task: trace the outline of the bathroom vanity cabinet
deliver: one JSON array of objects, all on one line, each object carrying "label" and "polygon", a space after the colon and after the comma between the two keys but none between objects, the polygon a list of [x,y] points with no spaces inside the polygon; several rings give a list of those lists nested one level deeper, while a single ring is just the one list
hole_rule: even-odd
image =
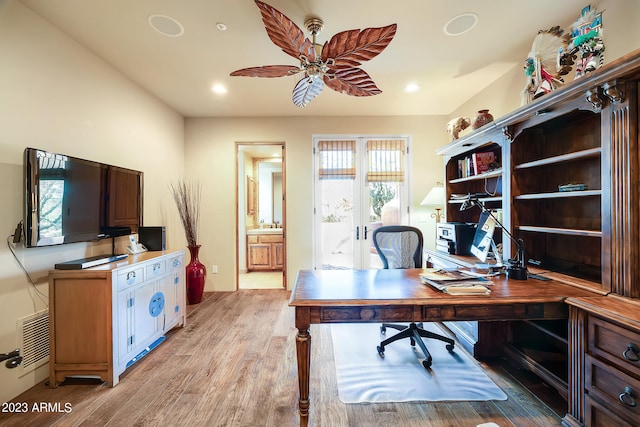
[{"label": "bathroom vanity cabinet", "polygon": [[247,267],[248,271],[256,271],[260,270],[265,271],[278,270],[282,270],[284,259],[284,243],[282,229],[272,229],[261,232],[254,232],[247,235]]}]

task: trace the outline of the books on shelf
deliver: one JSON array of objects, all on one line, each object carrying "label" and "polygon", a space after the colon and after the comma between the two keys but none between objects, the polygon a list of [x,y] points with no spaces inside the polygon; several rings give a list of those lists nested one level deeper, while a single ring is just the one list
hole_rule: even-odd
[{"label": "books on shelf", "polygon": [[475,174],[480,174],[485,172],[495,167],[495,152],[476,152],[471,155],[474,170]]},{"label": "books on shelf", "polygon": [[488,286],[490,283],[487,278],[474,274],[467,274],[463,271],[459,270],[448,270],[433,268],[426,268],[420,275],[422,283],[427,284],[443,292],[453,295],[486,295],[492,293]]},{"label": "books on shelf", "polygon": [[458,178],[464,178],[484,173],[490,170],[496,169],[500,167],[498,163],[498,157],[494,151],[487,151],[485,152],[476,152],[464,158],[458,160]]}]

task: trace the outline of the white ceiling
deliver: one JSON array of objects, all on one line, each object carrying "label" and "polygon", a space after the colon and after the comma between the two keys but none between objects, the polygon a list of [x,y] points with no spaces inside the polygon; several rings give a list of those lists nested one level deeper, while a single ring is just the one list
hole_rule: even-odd
[{"label": "white ceiling", "polygon": [[[154,95],[186,117],[360,115],[447,115],[504,73],[523,64],[537,31],[557,25],[567,28],[579,15],[588,0],[264,0],[304,29],[304,20],[314,16],[324,20],[324,28],[316,40],[321,44],[339,31],[383,26],[397,22],[398,28],[395,38],[381,54],[361,66],[384,92],[378,96],[359,98],[340,94],[327,88],[304,109],[297,108],[290,100],[296,77],[271,78],[229,77],[235,69],[265,65],[297,65],[297,61],[283,52],[270,41],[264,28],[259,10],[252,0],[20,0],[27,6]],[[147,21],[150,14],[161,14],[177,19],[185,29],[181,37],[168,37],[154,30]],[[452,37],[444,34],[443,26],[456,15],[470,12],[480,16],[476,27],[464,34]],[[225,84],[229,92],[219,96],[210,90],[215,83]],[[402,90],[409,82],[421,85],[421,92],[408,94]],[[219,21],[227,25],[227,31],[221,31],[215,27]]]}]

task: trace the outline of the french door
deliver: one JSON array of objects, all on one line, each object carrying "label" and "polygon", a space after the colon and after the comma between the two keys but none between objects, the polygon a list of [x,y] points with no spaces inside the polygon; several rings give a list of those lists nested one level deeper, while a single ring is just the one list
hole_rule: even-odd
[{"label": "french door", "polygon": [[404,136],[346,137],[314,136],[314,269],[356,269],[383,268],[371,239],[372,230],[382,225],[409,224],[409,203],[408,162],[410,139]]}]

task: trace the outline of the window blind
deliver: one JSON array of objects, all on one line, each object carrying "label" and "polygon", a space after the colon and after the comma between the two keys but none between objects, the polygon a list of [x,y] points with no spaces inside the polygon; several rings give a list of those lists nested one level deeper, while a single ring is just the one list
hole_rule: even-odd
[{"label": "window blind", "polygon": [[405,145],[404,140],[368,140],[367,144],[368,169],[367,176],[367,182],[404,182],[404,165]]},{"label": "window blind", "polygon": [[356,172],[355,161],[355,154],[356,140],[324,140],[318,142],[319,172],[319,180],[336,179],[355,179]]}]

